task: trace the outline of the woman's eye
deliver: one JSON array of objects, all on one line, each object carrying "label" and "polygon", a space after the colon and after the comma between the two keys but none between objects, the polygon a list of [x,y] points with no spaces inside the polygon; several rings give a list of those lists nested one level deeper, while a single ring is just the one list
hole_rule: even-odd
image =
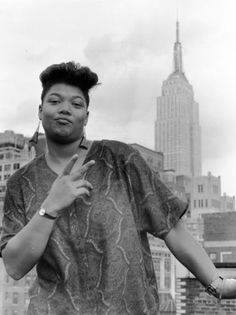
[{"label": "woman's eye", "polygon": [[85,104],[75,102],[71,104],[75,105],[73,106],[79,107],[83,107],[84,105]]},{"label": "woman's eye", "polygon": [[59,100],[49,100],[49,104],[50,103],[54,105],[59,103]]}]

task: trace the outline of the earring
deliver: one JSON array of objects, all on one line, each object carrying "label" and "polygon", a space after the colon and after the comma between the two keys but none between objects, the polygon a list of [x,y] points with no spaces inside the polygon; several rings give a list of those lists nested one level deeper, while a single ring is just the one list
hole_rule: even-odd
[{"label": "earring", "polygon": [[38,140],[40,125],[41,122],[40,119],[36,130],[32,137],[29,141],[29,148],[33,147],[32,146],[37,144],[38,142]]},{"label": "earring", "polygon": [[86,138],[86,129],[84,125],[83,132],[83,137]]}]

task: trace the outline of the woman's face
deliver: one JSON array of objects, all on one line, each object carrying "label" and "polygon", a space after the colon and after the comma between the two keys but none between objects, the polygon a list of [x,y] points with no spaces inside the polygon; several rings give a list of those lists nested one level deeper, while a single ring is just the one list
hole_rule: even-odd
[{"label": "woman's face", "polygon": [[83,134],[83,130],[85,125],[87,124],[89,112],[87,110],[87,106],[83,92],[77,87],[69,85],[62,83],[58,83],[53,85],[47,92],[45,96],[42,104],[39,108],[39,119],[42,120],[42,124],[45,131],[46,137],[52,141],[63,144],[74,142],[81,138]]}]

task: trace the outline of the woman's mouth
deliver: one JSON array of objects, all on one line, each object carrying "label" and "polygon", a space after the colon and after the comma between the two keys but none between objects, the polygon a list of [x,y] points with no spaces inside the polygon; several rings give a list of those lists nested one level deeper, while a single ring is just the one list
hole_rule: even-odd
[{"label": "woman's mouth", "polygon": [[67,119],[63,118],[59,118],[55,120],[60,124],[64,124],[62,125],[69,124],[72,122]]}]

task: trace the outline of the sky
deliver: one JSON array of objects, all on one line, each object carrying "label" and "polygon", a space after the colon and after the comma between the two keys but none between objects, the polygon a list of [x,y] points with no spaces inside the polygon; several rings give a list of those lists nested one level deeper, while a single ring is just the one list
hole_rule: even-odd
[{"label": "sky", "polygon": [[154,128],[156,112],[156,98],[161,95],[161,84],[173,70],[173,45],[175,41],[175,30],[177,15],[180,23],[180,39],[183,51],[183,63],[185,74],[194,89],[194,98],[199,104],[202,135],[202,162],[204,176],[209,171],[215,176],[221,176],[222,191],[230,195],[236,195],[236,147],[234,137],[236,133],[235,115],[236,99],[235,77],[236,69],[236,23],[235,14],[236,4],[235,0],[76,0],[1,0],[0,13],[0,36],[1,40],[0,59],[0,132],[10,129],[30,137],[34,132],[38,123],[37,115],[41,89],[39,74],[50,64],[73,60],[89,67],[98,74],[101,85],[91,90],[90,117],[86,132],[88,139],[114,139],[130,143],[137,143],[154,150]]}]

